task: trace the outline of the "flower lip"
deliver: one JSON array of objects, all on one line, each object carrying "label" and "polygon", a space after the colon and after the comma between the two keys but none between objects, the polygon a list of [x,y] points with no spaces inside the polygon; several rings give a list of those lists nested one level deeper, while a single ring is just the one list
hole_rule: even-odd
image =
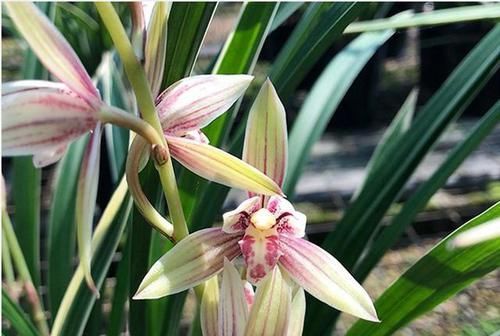
[{"label": "flower lip", "polygon": [[276,219],[274,215],[268,210],[266,208],[262,208],[257,211],[251,215],[250,220],[251,222],[255,227],[256,228],[260,230],[266,230],[272,228],[276,223]]}]

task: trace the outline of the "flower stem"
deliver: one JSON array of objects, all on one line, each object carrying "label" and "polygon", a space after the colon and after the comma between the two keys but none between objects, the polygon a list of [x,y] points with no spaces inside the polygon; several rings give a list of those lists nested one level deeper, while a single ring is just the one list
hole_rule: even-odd
[{"label": "flower stem", "polygon": [[[169,152],[167,142],[163,135],[163,131],[157,114],[156,113],[150,88],[144,69],[137,59],[132,46],[118,15],[110,2],[95,2],[95,5],[111,37],[123,63],[125,71],[134,91],[137,101],[138,106],[144,120],[154,127],[157,132],[161,137],[165,152],[169,157]],[[176,239],[180,240],[188,234],[188,231],[180,199],[175,176],[171,159],[168,159],[163,165],[155,165],[159,173],[171,217],[174,227],[174,232]]]},{"label": "flower stem", "polygon": [[44,310],[37,291],[34,285],[27,265],[22,251],[13,228],[7,211],[3,208],[2,217],[2,228],[13,260],[18,273],[24,285],[28,300],[31,305],[33,319],[42,335],[49,335],[49,330]]}]

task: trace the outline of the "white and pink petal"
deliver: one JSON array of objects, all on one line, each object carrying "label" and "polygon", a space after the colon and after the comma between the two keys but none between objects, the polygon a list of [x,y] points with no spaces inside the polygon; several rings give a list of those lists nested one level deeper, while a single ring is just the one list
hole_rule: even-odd
[{"label": "white and pink petal", "polygon": [[231,260],[242,253],[241,252],[237,243],[242,236],[238,234],[228,234],[224,232],[219,228],[210,228],[195,232],[182,240],[156,262],[148,272],[142,281],[133,299],[153,299],[177,293],[195,286],[215,275],[222,270],[223,266],[224,258]]},{"label": "white and pink petal", "polygon": [[283,234],[291,234],[297,237],[302,237],[305,235],[306,217],[303,213],[296,211],[291,203],[287,200],[282,197],[278,196],[272,196],[268,201],[267,205],[267,209],[276,217],[278,233]]},{"label": "white and pink petal", "polygon": [[319,247],[303,239],[285,235],[280,236],[281,249],[283,254],[278,262],[294,281],[308,292],[319,300],[335,308],[366,320],[373,321],[378,321],[377,315],[371,299],[367,293],[363,288],[335,258]]},{"label": "white and pink petal", "polygon": [[[32,155],[43,152],[42,157],[57,157],[60,153],[60,149],[71,141],[93,129],[97,123],[97,115],[87,103],[63,84],[49,84],[45,82],[39,87],[32,87],[33,81],[29,81],[25,83],[21,82],[8,83],[2,86],[2,150],[4,156]],[[43,163],[47,160],[39,160]]]},{"label": "white and pink petal", "polygon": [[278,234],[275,228],[264,230],[257,229],[251,224],[246,230],[244,236],[239,243],[244,260],[247,267],[247,279],[251,284],[256,284],[270,272],[276,265],[281,255],[280,244]]},{"label": "white and pink petal", "polygon": [[231,233],[242,232],[247,228],[250,223],[250,218],[252,214],[261,208],[261,197],[252,197],[254,198],[247,199],[243,202],[234,210],[227,212],[223,214],[223,231],[227,233]]},{"label": "white and pink petal", "polygon": [[91,79],[77,55],[63,36],[41,11],[32,3],[28,2],[9,2],[5,4],[11,17],[20,33],[21,33],[41,62],[51,73],[75,92],[91,105],[95,107],[100,104],[100,96]]},{"label": "white and pink petal", "polygon": [[181,136],[190,131],[200,129],[206,126],[212,121],[230,108],[233,103],[240,98],[254,77],[247,75],[201,75],[185,78],[175,83],[160,94],[156,102],[157,111],[164,131],[167,134]]}]

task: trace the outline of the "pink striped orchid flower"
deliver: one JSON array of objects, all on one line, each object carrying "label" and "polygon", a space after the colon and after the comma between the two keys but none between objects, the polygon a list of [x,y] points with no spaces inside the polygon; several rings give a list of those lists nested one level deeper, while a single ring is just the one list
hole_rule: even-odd
[{"label": "pink striped orchid flower", "polygon": [[[280,196],[267,197],[250,193],[250,197],[234,210],[223,215],[223,228],[210,228],[198,231],[188,236],[158,260],[145,276],[134,298],[139,299],[153,299],[176,293],[195,286],[212,277],[223,269],[225,258],[232,260],[239,256],[243,257],[247,269],[246,277],[251,283],[257,285],[277,269],[318,299],[333,307],[361,318],[372,321],[378,321],[372,301],[364,289],[335,258],[319,247],[303,239],[305,231],[306,216],[295,210],[289,202]],[[271,83],[267,81],[263,86],[252,107],[248,118],[244,147],[244,159],[274,180],[278,185],[282,185],[286,169],[287,141],[285,111]]]}]

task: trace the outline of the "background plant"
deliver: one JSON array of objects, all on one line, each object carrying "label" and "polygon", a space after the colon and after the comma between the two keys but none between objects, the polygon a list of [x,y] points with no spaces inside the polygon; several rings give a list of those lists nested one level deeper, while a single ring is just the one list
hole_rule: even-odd
[{"label": "background plant", "polygon": [[[446,180],[500,121],[500,104],[491,105],[465,139],[455,147],[434,174],[407,199],[389,225],[381,226],[381,221],[423,159],[446,129],[455,121],[488,81],[498,79],[500,28],[494,24],[500,16],[500,8],[497,4],[449,8],[416,14],[403,12],[389,18],[385,6],[353,3],[250,3],[243,5],[234,30],[208,68],[199,62],[200,48],[217,7],[216,3],[173,3],[169,19],[166,62],[162,88],[196,71],[226,74],[253,73],[267,36],[293,14],[299,18],[295,28],[271,64],[268,73],[283,101],[290,103],[296,90],[331,45],[342,42],[343,46],[328,63],[313,85],[291,125],[289,138],[290,158],[284,191],[291,198],[312,147],[324,132],[329,121],[363,69],[379,48],[401,28],[480,20],[488,24],[489,31],[466,56],[432,97],[417,106],[413,93],[402,106],[373,155],[363,184],[331,234],[324,240],[323,247],[334,255],[362,281]],[[98,201],[102,211],[96,213],[97,225],[94,233],[92,275],[104,296],[98,301],[87,287],[80,269],[75,270],[74,208],[78,173],[86,138],[73,143],[53,174],[51,207],[48,214],[41,212],[42,172],[32,166],[31,158],[15,158],[3,165],[10,192],[8,204],[16,206],[12,216],[13,231],[9,232],[8,216],[2,216],[4,289],[2,293],[2,304],[7,332],[32,335],[46,333],[33,303],[33,292],[25,286],[32,283],[43,308],[50,312],[47,324],[53,334],[118,334],[126,327],[133,335],[178,335],[187,292],[151,302],[130,300],[151,264],[172,246],[146,223],[119,182],[123,174],[129,133],[111,125],[105,129],[104,145],[107,155],[100,170],[109,172],[109,182],[102,187]],[[348,333],[387,335],[428,311],[473,281],[500,266],[499,239],[455,252],[446,248],[446,241],[442,242],[402,275],[376,302],[382,324],[358,322]],[[94,75],[105,101],[131,111],[135,109],[135,101],[108,33],[92,3],[41,3],[40,7],[50,16],[75,49],[89,72]],[[212,226],[218,220],[229,188],[200,179],[179,165],[176,170],[182,203],[190,231]],[[237,154],[241,151],[244,127],[248,106],[256,92],[250,90],[247,98],[204,130],[211,143]],[[326,334],[334,327],[336,312],[308,297],[305,331],[315,335]],[[140,175],[143,188],[158,209],[166,209],[154,168],[151,162]],[[23,78],[47,78],[47,73],[28,49],[24,58]],[[498,204],[459,229],[474,226],[499,215]],[[124,5],[115,5],[124,26],[130,27],[129,8]],[[16,34],[8,18],[4,16],[3,27]],[[47,229],[48,242],[42,246],[40,231]],[[196,317],[189,332],[200,334]],[[113,292],[106,285],[112,277],[116,281]],[[47,260],[47,271],[41,272],[40,260]],[[115,268],[110,268],[114,257],[119,257]],[[25,287],[19,298],[19,283]]]}]

